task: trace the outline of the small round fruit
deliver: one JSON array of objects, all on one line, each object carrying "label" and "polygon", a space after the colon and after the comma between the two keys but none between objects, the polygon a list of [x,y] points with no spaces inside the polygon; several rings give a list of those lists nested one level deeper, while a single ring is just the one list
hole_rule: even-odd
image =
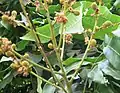
[{"label": "small round fruit", "polygon": [[103,29],[108,27],[112,25],[112,22],[110,21],[105,21],[102,25],[102,27]]},{"label": "small round fruit", "polygon": [[0,55],[4,54],[3,53],[2,49],[0,47]]},{"label": "small round fruit", "polygon": [[18,75],[19,74],[22,74],[23,72],[23,67],[19,67],[17,70]]},{"label": "small round fruit", "polygon": [[91,29],[87,29],[87,32],[92,33],[92,30]]},{"label": "small round fruit", "polygon": [[24,56],[24,58],[29,58],[29,54],[27,53],[25,53]]},{"label": "small round fruit", "polygon": [[13,52],[9,51],[5,52],[5,55],[9,57],[13,57],[14,56]]},{"label": "small round fruit", "polygon": [[60,4],[64,4],[64,1],[66,0],[59,0]]},{"label": "small round fruit", "polygon": [[9,66],[14,69],[18,69],[19,67],[19,65],[15,63],[13,63]]},{"label": "small round fruit", "polygon": [[100,27],[98,26],[96,26],[95,29],[96,32],[100,30]]},{"label": "small round fruit", "polygon": [[9,16],[7,15],[3,15],[2,17],[2,21],[8,21],[9,20]]},{"label": "small round fruit", "polygon": [[91,5],[91,7],[93,10],[97,10],[98,8],[98,7],[96,3],[97,2],[93,2]]},{"label": "small round fruit", "polygon": [[25,66],[29,66],[29,62],[27,61],[23,61],[22,60],[21,65],[27,67]]},{"label": "small round fruit", "polygon": [[95,47],[97,42],[95,39],[92,39],[90,43],[90,45],[91,47]]},{"label": "small round fruit", "polygon": [[53,0],[46,0],[48,4],[52,4],[53,2]]},{"label": "small round fruit", "polygon": [[15,49],[16,47],[16,45],[14,44],[12,44],[12,49]]},{"label": "small round fruit", "polygon": [[11,13],[11,15],[16,17],[17,15],[17,13],[14,9]]},{"label": "small round fruit", "polygon": [[81,13],[77,10],[73,10],[73,14],[77,16],[81,15],[79,14]]},{"label": "small round fruit", "polygon": [[53,49],[53,44],[51,43],[49,43],[48,46],[49,49]]}]

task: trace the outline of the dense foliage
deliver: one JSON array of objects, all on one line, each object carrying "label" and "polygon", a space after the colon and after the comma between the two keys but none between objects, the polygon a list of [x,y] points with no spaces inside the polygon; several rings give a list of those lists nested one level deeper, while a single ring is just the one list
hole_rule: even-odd
[{"label": "dense foliage", "polygon": [[0,0],[0,93],[119,93],[120,83],[120,27],[120,0]]}]

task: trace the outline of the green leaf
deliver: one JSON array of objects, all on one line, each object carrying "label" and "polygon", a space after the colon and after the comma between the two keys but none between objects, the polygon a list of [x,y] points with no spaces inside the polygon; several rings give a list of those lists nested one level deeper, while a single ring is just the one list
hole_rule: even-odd
[{"label": "green leaf", "polygon": [[99,63],[98,66],[104,73],[106,75],[112,76],[114,79],[119,80],[120,80],[120,71],[116,69],[112,66],[108,60],[106,60],[104,61]]},{"label": "green leaf", "polygon": [[[75,61],[77,62],[72,62],[74,63],[67,65],[69,66],[65,66],[66,73],[68,73],[73,70],[77,69],[80,63],[78,62],[80,61]],[[83,62],[82,66],[86,66],[86,65],[90,64],[90,62],[84,61],[84,64]]]},{"label": "green leaf", "polygon": [[120,0],[116,0],[114,4],[114,5],[116,8],[120,8]]},{"label": "green leaf", "polygon": [[71,65],[72,64],[77,61],[80,61],[80,58],[73,58],[71,57],[69,58],[64,61],[63,62],[64,65],[67,66]]},{"label": "green leaf", "polygon": [[116,36],[120,37],[120,24],[119,26],[115,31],[111,32]]},{"label": "green leaf", "polygon": [[109,44],[109,45],[106,46],[103,50],[104,53],[106,57],[113,66],[114,68],[120,70],[120,60],[119,62],[120,58],[120,47],[119,49],[120,44],[119,41],[120,43],[120,38],[118,37],[113,37]]},{"label": "green leaf", "polygon": [[37,63],[39,63],[42,59],[42,58],[41,54],[35,54],[28,52],[29,55],[31,60],[32,60]]},{"label": "green leaf", "polygon": [[[84,28],[88,29],[90,29],[88,28],[93,29],[95,22],[95,18],[90,15],[94,13],[94,12],[90,7],[91,3],[89,2],[84,1],[82,2],[84,7],[83,9],[84,9],[83,13],[84,12],[83,20]],[[101,16],[98,17],[98,26],[101,26],[104,22],[109,20],[110,21],[114,23],[116,23],[120,22],[120,16],[118,16],[114,14],[111,13],[107,7],[103,6],[101,6],[100,9]],[[95,38],[100,39],[102,39],[103,41],[105,34],[107,34],[111,35],[111,32],[115,30],[118,26],[111,26],[108,28],[99,30],[99,31],[95,33]]]},{"label": "green leaf", "polygon": [[54,14],[55,12],[60,11],[61,6],[58,4],[56,5],[51,5],[49,6],[49,10],[50,14]]},{"label": "green leaf", "polygon": [[110,62],[113,66],[115,68],[119,70],[120,70],[120,62],[119,59],[120,61],[120,56],[118,52],[116,51],[115,53],[115,50],[113,48],[109,47],[105,47],[104,50],[103,50],[106,57]]},{"label": "green leaf", "polygon": [[59,63],[55,52],[53,52],[48,55],[48,59],[50,62],[52,66],[54,66],[58,65],[59,67]]},{"label": "green leaf", "polygon": [[73,93],[82,93],[83,89],[82,88],[82,84],[78,83],[74,83],[73,85],[72,83],[72,87],[71,85]]},{"label": "green leaf", "polygon": [[15,72],[11,71],[7,74],[6,75],[3,79],[4,80],[0,81],[0,90],[6,86],[7,84],[11,83],[12,80],[15,75],[16,77],[17,73]]},{"label": "green leaf", "polygon": [[66,32],[64,33],[70,33],[77,34],[81,34],[84,30],[84,29],[82,25],[82,12],[83,6],[81,3],[81,7],[79,2],[79,7],[75,8],[76,11],[77,9],[80,13],[80,15],[78,16],[76,16],[72,13],[70,13],[67,15],[68,21],[66,24]]},{"label": "green leaf", "polygon": [[21,51],[24,50],[27,45],[28,45],[29,41],[21,40],[21,41],[16,43],[17,48],[16,49],[17,51]]},{"label": "green leaf", "polygon": [[[43,93],[63,93],[63,91],[59,90],[55,89],[57,88],[52,85],[46,83],[43,88]],[[53,83],[54,84],[55,83],[53,77],[51,77],[48,81]],[[61,80],[62,78],[62,76],[61,75],[57,75],[55,76],[59,79],[57,80]]]},{"label": "green leaf", "polygon": [[12,25],[5,21],[0,21],[3,26],[8,30],[10,30],[12,27]]},{"label": "green leaf", "polygon": [[88,74],[88,79],[89,77],[92,81],[102,84],[106,84],[107,82],[104,76],[103,75],[102,70],[101,72],[100,68],[97,67],[99,66],[95,66]]},{"label": "green leaf", "polygon": [[37,78],[37,91],[38,93],[42,93],[42,87],[41,89],[42,81],[42,80]]},{"label": "green leaf", "polygon": [[13,58],[9,57],[7,57],[3,56],[0,61],[0,64],[2,62],[9,61],[13,61]]},{"label": "green leaf", "polygon": [[95,91],[98,91],[94,93],[114,93],[114,91],[107,85],[99,84],[97,90]]},{"label": "green leaf", "polygon": [[[42,90],[42,80],[38,78],[37,79],[37,92],[39,93],[43,93]],[[43,71],[44,70],[39,69],[41,68],[35,67],[34,66],[35,72],[36,70],[37,75],[41,76]]]},{"label": "green leaf", "polygon": [[[41,27],[37,27],[37,29],[36,27],[37,33],[39,36],[42,43],[46,43],[51,40],[50,36],[51,37],[50,29],[50,25],[48,24]],[[35,38],[31,30],[30,32],[29,32],[24,36],[19,38],[21,39],[31,41],[35,41]],[[56,37],[58,35],[59,31],[59,26],[57,25],[54,27],[55,31],[54,30]]]},{"label": "green leaf", "polygon": [[46,85],[43,87],[43,93],[55,93],[56,88],[53,86],[48,84],[44,84]]},{"label": "green leaf", "polygon": [[113,68],[114,67],[109,66],[101,70],[105,73],[105,74],[113,77],[114,79],[119,80],[120,80],[120,71]]}]

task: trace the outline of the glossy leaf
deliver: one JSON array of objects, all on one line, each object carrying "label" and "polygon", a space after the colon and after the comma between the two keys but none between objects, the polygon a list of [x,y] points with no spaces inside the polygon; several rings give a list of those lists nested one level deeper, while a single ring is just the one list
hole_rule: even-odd
[{"label": "glossy leaf", "polygon": [[13,61],[13,58],[9,57],[7,57],[3,56],[0,61],[0,64],[2,62],[9,61]]},{"label": "glossy leaf", "polygon": [[0,90],[3,88],[12,81],[13,77],[17,75],[15,72],[11,71],[7,74],[6,75],[3,79],[4,80],[0,81]]},{"label": "glossy leaf", "polygon": [[20,51],[24,50],[27,45],[28,45],[29,41],[21,40],[23,41],[21,41],[17,43],[16,44],[16,48],[17,46],[16,50],[19,51]]},{"label": "glossy leaf", "polygon": [[[42,43],[45,43],[51,40],[50,36],[51,38],[50,29],[50,25],[48,24],[46,25],[45,25],[41,27],[36,28],[37,32],[37,33],[39,36]],[[21,37],[20,38],[24,40],[33,41],[35,41],[35,38],[33,33],[32,32],[31,30],[30,32],[28,32],[25,36]],[[59,32],[58,31],[59,27],[57,24],[55,27],[55,31],[54,31],[56,36],[57,36]]]},{"label": "glossy leaf", "polygon": [[56,88],[54,86],[47,84],[46,83],[43,89],[43,93],[55,93]]},{"label": "glossy leaf", "polygon": [[[82,8],[85,10],[83,11],[85,16],[84,15],[83,20],[84,28],[88,29],[90,29],[88,28],[93,29],[95,21],[95,18],[90,15],[94,13],[94,12],[90,7],[91,3],[89,2],[83,1],[85,2],[81,2],[84,4],[82,5],[86,7]],[[109,20],[110,21],[114,23],[116,23],[120,22],[120,16],[115,15],[110,12],[106,6],[101,6],[100,9],[101,16],[99,16],[98,20],[98,24],[96,25],[100,26],[103,24],[101,23],[105,23],[104,22]],[[111,27],[104,29],[102,29],[95,33],[95,38],[100,39],[102,39],[103,41],[105,34],[109,34],[110,35],[112,31],[113,31],[118,27],[116,26],[111,26]]]},{"label": "glossy leaf", "polygon": [[118,37],[113,37],[110,42],[109,45],[106,46],[103,50],[104,53],[106,57],[113,66],[115,68],[119,70],[120,70],[120,66],[119,68],[120,64],[120,60],[119,62],[120,58],[120,47],[119,49],[120,44],[119,41],[120,43],[120,38]]},{"label": "glossy leaf", "polygon": [[119,26],[115,31],[111,32],[116,36],[120,37],[120,24]]},{"label": "glossy leaf", "polygon": [[80,13],[80,15],[78,16],[76,16],[72,13],[70,13],[67,15],[68,21],[66,24],[66,29],[65,33],[68,33],[79,34],[83,33],[84,29],[82,25],[82,12],[83,6],[81,2],[81,7],[79,2],[79,7],[75,8],[76,11],[77,9]]},{"label": "glossy leaf", "polygon": [[95,66],[88,74],[88,79],[89,77],[92,81],[102,84],[106,84],[107,82],[104,76],[103,75],[102,70],[101,72],[100,68],[97,67],[99,66]]},{"label": "glossy leaf", "polygon": [[77,61],[80,61],[80,58],[73,58],[71,57],[69,58],[64,61],[63,62],[64,65],[68,66],[72,64]]}]

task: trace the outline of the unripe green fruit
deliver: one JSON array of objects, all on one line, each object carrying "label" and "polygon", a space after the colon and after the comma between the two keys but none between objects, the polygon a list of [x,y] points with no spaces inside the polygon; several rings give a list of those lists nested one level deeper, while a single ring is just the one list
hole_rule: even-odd
[{"label": "unripe green fruit", "polygon": [[11,68],[16,69],[20,67],[18,64],[12,63],[10,66]]},{"label": "unripe green fruit", "polygon": [[9,16],[7,15],[3,15],[2,17],[2,21],[6,21],[5,22],[9,20]]},{"label": "unripe green fruit", "polygon": [[64,4],[64,1],[66,0],[59,0],[60,4]]},{"label": "unripe green fruit", "polygon": [[52,4],[53,2],[53,0],[46,0],[48,4]]},{"label": "unripe green fruit", "polygon": [[25,53],[24,56],[24,58],[29,58],[29,54],[27,53]]},{"label": "unripe green fruit", "polygon": [[107,21],[102,24],[102,28],[106,28],[112,25],[112,22],[111,21]]},{"label": "unripe green fruit", "polygon": [[12,48],[15,49],[16,47],[16,45],[14,44],[12,44]]},{"label": "unripe green fruit", "polygon": [[5,55],[9,57],[13,57],[14,55],[11,51],[7,51],[6,53],[5,51]]},{"label": "unripe green fruit", "polygon": [[17,15],[17,13],[14,9],[11,13],[11,15],[16,17]]},{"label": "unripe green fruit", "polygon": [[92,39],[90,43],[91,48],[92,47],[96,46],[97,42],[95,39]]},{"label": "unripe green fruit", "polygon": [[96,3],[97,2],[93,2],[91,5],[91,8],[94,10],[98,9],[98,7]]},{"label": "unripe green fruit", "polygon": [[79,14],[81,13],[77,10],[73,10],[73,14],[77,16],[81,15]]},{"label": "unripe green fruit", "polygon": [[90,29],[88,29],[87,32],[92,33],[92,30]]},{"label": "unripe green fruit", "polygon": [[4,54],[3,53],[2,49],[0,47],[0,55]]},{"label": "unripe green fruit", "polygon": [[51,43],[49,43],[48,46],[49,49],[53,49],[53,44]]},{"label": "unripe green fruit", "polygon": [[20,64],[23,66],[29,66],[29,62],[27,61],[22,61]]},{"label": "unripe green fruit", "polygon": [[95,29],[96,33],[99,29],[100,31],[100,27],[98,26],[96,26]]}]

